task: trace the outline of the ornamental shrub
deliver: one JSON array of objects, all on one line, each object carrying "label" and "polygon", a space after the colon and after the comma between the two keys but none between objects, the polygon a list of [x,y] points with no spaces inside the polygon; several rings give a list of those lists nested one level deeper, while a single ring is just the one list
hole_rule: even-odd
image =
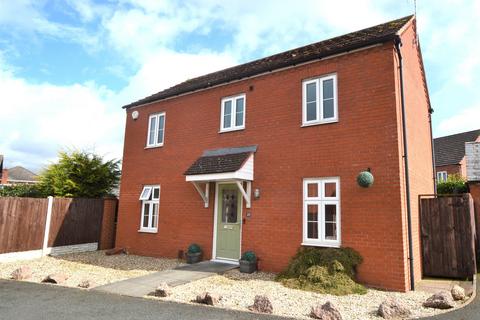
[{"label": "ornamental shrub", "polygon": [[460,194],[467,193],[468,189],[466,181],[463,177],[458,174],[448,175],[447,181],[437,183],[437,193],[440,194]]},{"label": "ornamental shrub", "polygon": [[195,243],[191,244],[188,248],[188,253],[192,253],[192,254],[196,253],[200,253],[202,251],[200,246],[198,244]]},{"label": "ornamental shrub", "polygon": [[241,258],[241,260],[243,260],[251,262],[255,262],[257,260],[256,255],[253,251],[248,251],[244,252]]},{"label": "ornamental shrub", "polygon": [[4,186],[0,187],[0,196],[7,197],[28,197],[37,198],[46,197],[47,195],[42,192],[38,185],[34,184],[19,184],[17,185],[12,185]]},{"label": "ornamental shrub", "polygon": [[327,294],[339,295],[354,294],[365,294],[367,289],[354,281],[357,266],[362,262],[362,257],[354,250],[350,248],[311,248],[301,248],[292,259],[285,271],[284,271],[277,276],[277,280],[287,287]]}]

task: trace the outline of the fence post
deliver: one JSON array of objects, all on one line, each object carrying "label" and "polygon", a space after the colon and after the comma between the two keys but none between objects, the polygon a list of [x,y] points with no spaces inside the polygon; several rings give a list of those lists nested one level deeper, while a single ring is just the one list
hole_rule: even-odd
[{"label": "fence post", "polygon": [[43,245],[42,250],[42,256],[45,256],[48,247],[49,233],[50,228],[52,211],[53,203],[53,197],[49,195],[48,200],[47,215],[46,217],[45,228]]}]

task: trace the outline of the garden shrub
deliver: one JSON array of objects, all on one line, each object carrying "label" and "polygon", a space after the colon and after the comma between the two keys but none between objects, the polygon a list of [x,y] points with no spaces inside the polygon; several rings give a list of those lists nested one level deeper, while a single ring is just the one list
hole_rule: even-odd
[{"label": "garden shrub", "polygon": [[17,184],[19,185],[14,185],[2,186],[0,189],[0,197],[28,197],[37,198],[46,197],[42,190],[40,189],[38,185],[34,184]]},{"label": "garden shrub", "polygon": [[362,262],[362,258],[357,252],[350,248],[301,248],[292,259],[285,271],[284,271],[277,276],[277,280],[287,287],[317,292],[319,293],[339,295],[354,294],[365,294],[367,289],[354,281],[355,277],[356,267]]},{"label": "garden shrub", "polygon": [[437,183],[437,193],[440,194],[458,194],[467,193],[468,189],[467,184],[464,178],[458,174],[448,175],[447,181]]}]

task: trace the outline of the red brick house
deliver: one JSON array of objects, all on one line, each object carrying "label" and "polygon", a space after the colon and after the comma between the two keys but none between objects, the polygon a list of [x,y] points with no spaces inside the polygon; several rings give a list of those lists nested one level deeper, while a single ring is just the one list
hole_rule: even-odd
[{"label": "red brick house", "polygon": [[445,181],[449,175],[458,174],[466,178],[467,176],[465,150],[465,142],[480,142],[480,130],[474,130],[472,131],[464,132],[447,136],[435,138],[434,140],[435,160],[436,171],[437,177],[437,181]]},{"label": "red brick house", "polygon": [[[353,247],[365,258],[358,271],[359,281],[373,286],[402,291],[409,290],[413,282],[421,278],[417,199],[417,194],[434,193],[434,177],[428,91],[413,16],[393,21],[192,79],[126,106],[126,126],[116,245],[139,255],[175,257],[191,243],[199,243],[204,251],[204,258],[237,263],[241,252],[254,249],[260,259],[260,269],[272,271],[281,271],[300,246]],[[370,188],[361,188],[357,182],[358,173],[369,169],[376,180]]]}]

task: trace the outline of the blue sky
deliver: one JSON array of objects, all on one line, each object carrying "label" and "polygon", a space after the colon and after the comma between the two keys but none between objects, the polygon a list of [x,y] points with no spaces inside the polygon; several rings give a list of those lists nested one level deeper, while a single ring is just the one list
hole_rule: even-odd
[{"label": "blue sky", "polygon": [[[108,158],[120,158],[123,152],[124,114],[121,106],[192,77],[254,59],[412,14],[414,6],[413,0],[387,0],[289,1],[267,0],[257,1],[215,0],[193,1],[145,0],[95,1],[91,0],[0,0],[0,154],[4,154],[7,167],[21,165],[36,171],[55,159],[58,149],[80,148],[97,152]],[[480,41],[480,2],[445,0],[435,1],[417,0],[418,27],[434,114],[434,135],[438,136],[480,128]]]}]

